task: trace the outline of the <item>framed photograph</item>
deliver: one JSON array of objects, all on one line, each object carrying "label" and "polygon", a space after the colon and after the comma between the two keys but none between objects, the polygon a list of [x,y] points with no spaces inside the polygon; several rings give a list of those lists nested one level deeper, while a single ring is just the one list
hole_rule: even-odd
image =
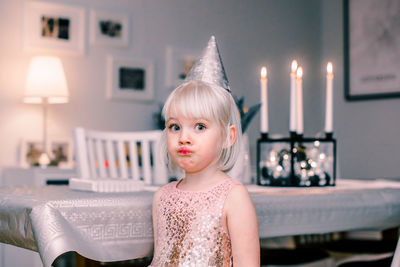
[{"label": "framed photograph", "polygon": [[187,49],[180,49],[169,46],[166,49],[166,76],[165,74],[166,79],[165,83],[168,88],[176,87],[180,84],[185,80],[186,76],[199,57],[201,52],[199,50],[198,52]]},{"label": "framed photograph", "polygon": [[73,166],[73,143],[71,139],[67,138],[51,138],[47,147],[48,149],[48,154],[50,158],[50,166],[56,166],[60,168],[72,168]]},{"label": "framed photograph", "polygon": [[39,158],[40,156],[43,152],[43,141],[37,140],[22,140],[20,146],[21,144],[20,151],[20,158],[19,162],[20,167],[26,168],[35,166],[39,166]]},{"label": "framed photograph", "polygon": [[50,52],[64,52],[64,53],[80,55],[84,54],[85,46],[84,38],[85,36],[85,13],[83,8],[72,6],[45,2],[27,1],[24,7],[24,50],[29,51]]},{"label": "framed photograph", "polygon": [[[73,146],[72,139],[68,138],[53,138],[47,141],[46,147],[48,155],[50,159],[50,163],[49,166],[55,166],[61,168],[73,168]],[[43,151],[43,141],[37,140],[21,140],[20,162],[19,166],[25,168],[39,166],[39,158]]]},{"label": "framed photograph", "polygon": [[127,14],[94,10],[90,10],[90,43],[93,45],[99,45],[112,46],[123,47],[129,45],[129,37],[130,28],[129,17]]},{"label": "framed photograph", "polygon": [[383,0],[379,1],[371,0],[344,0],[344,39],[345,43],[344,48],[345,91],[346,99],[353,100],[373,99],[393,97],[400,97],[400,28],[398,23],[400,14],[400,0]]},{"label": "framed photograph", "polygon": [[153,80],[154,76],[153,64],[149,61],[110,56],[107,57],[108,72],[108,77],[107,96],[109,99],[124,100],[130,100],[149,101],[153,100],[154,96]]}]

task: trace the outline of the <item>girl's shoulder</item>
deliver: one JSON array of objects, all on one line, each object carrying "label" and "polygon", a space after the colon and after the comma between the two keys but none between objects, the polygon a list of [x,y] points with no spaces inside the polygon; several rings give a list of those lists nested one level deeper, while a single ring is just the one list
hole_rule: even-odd
[{"label": "girl's shoulder", "polygon": [[237,188],[242,188],[246,189],[243,184],[239,181],[230,177],[231,176],[227,176],[226,180],[225,178],[226,184],[230,185],[231,189],[230,191],[232,191],[232,189]]},{"label": "girl's shoulder", "polygon": [[162,186],[156,191],[154,195],[154,199],[159,199],[161,194],[166,193],[164,192],[168,192],[172,190],[176,187],[177,181],[173,181],[173,182],[168,183]]},{"label": "girl's shoulder", "polygon": [[235,186],[235,185],[239,185],[243,186],[243,184],[239,181],[230,177],[229,175],[228,178],[227,178],[231,184]]},{"label": "girl's shoulder", "polygon": [[219,188],[220,188],[219,192],[220,196],[224,199],[224,202],[231,202],[232,197],[233,198],[241,198],[243,197],[243,193],[247,193],[247,190],[245,186],[240,182],[228,176],[227,176],[220,185]]},{"label": "girl's shoulder", "polygon": [[229,191],[229,193],[226,200],[232,202],[240,201],[244,199],[249,199],[250,197],[247,188],[240,182],[234,179],[229,177],[229,183],[231,184],[231,188]]},{"label": "girl's shoulder", "polygon": [[160,191],[164,191],[174,189],[179,181],[174,181],[170,182],[162,186],[159,190]]},{"label": "girl's shoulder", "polygon": [[232,216],[237,217],[246,216],[248,210],[254,209],[250,196],[246,187],[240,182],[234,179],[230,180],[231,185],[230,189],[225,199],[224,206],[224,212],[225,216],[231,217]]}]

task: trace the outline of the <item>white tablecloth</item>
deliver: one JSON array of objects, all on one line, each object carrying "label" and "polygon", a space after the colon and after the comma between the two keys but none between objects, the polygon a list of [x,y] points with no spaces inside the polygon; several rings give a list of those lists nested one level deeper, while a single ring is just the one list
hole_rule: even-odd
[{"label": "white tablecloth", "polygon": [[[56,257],[68,251],[76,251],[86,257],[101,261],[112,261],[132,259],[148,255],[152,249],[151,203],[153,192],[149,191],[134,193],[98,193],[70,191],[68,187],[46,186],[41,187],[0,187],[0,242],[7,243],[39,252],[45,266],[50,266]],[[363,182],[342,180],[336,187],[310,188],[283,188],[248,186],[257,211],[261,237],[272,237],[313,233],[322,233],[360,229],[383,229],[400,225],[400,183],[386,182]]]},{"label": "white tablecloth", "polygon": [[400,183],[387,181],[373,181],[339,180],[337,186],[331,187],[291,188],[281,188],[252,186],[248,187],[257,211],[259,225],[260,237],[273,237],[289,235],[321,233],[362,229],[384,229],[400,225]]}]

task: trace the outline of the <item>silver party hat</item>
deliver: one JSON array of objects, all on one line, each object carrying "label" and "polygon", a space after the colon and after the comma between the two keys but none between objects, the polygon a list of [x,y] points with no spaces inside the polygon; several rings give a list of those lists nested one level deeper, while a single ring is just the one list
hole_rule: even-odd
[{"label": "silver party hat", "polygon": [[186,77],[185,81],[198,80],[206,82],[210,84],[216,85],[221,87],[225,89],[229,92],[231,92],[227,78],[221,58],[217,44],[214,36],[211,36],[207,46],[204,50],[201,57],[198,59]]}]

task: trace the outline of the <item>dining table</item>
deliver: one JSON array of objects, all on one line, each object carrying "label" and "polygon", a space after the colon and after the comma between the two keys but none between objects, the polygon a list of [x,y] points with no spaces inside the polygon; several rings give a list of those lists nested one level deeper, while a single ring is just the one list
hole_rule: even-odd
[{"label": "dining table", "polygon": [[[16,246],[38,252],[45,267],[51,266],[56,258],[66,252],[74,251],[89,259],[106,262],[134,259],[151,255],[153,248],[152,207],[152,197],[158,186],[147,186],[143,191],[119,193],[103,193],[71,190],[68,186],[33,186],[22,185],[0,187],[0,242]],[[281,187],[246,185],[257,212],[260,238],[280,237],[309,234],[319,234],[359,230],[381,230],[400,226],[400,182],[382,179],[366,180],[337,179],[335,186],[313,187]],[[398,244],[391,266],[400,267],[400,249]]]}]

